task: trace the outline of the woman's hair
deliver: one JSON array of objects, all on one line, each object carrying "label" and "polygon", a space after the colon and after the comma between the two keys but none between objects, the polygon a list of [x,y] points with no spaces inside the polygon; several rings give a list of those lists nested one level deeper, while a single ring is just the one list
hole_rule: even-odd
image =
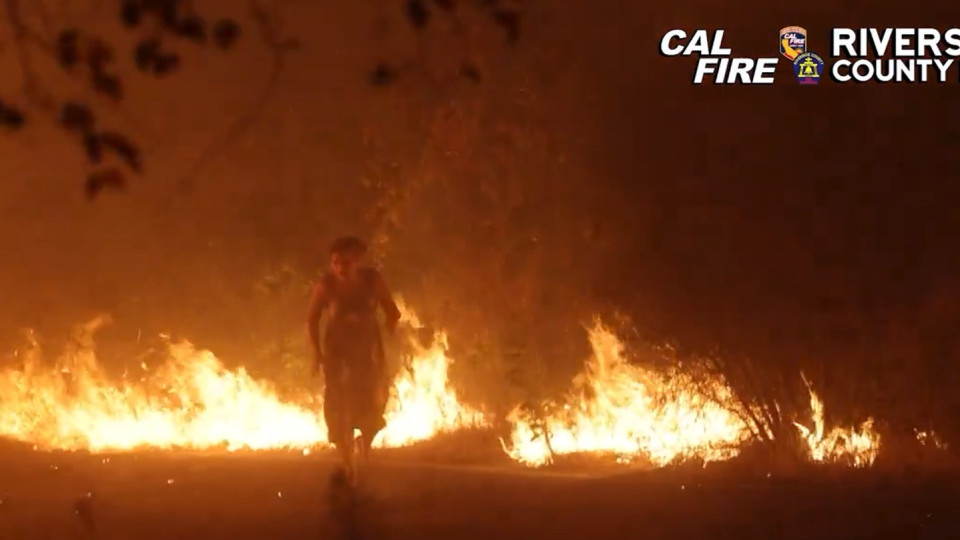
[{"label": "woman's hair", "polygon": [[367,247],[364,241],[355,236],[343,236],[336,239],[331,245],[330,250],[330,254],[351,254],[362,255],[366,253]]}]

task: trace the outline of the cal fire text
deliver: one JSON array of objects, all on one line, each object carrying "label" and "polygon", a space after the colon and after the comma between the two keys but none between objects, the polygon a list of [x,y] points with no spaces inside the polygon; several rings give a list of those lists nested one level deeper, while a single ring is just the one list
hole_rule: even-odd
[{"label": "cal fire text", "polygon": [[724,30],[709,31],[705,29],[699,29],[690,34],[681,29],[672,29],[665,33],[660,42],[660,54],[667,57],[684,56],[699,56],[693,77],[693,84],[700,85],[708,78],[715,84],[773,84],[778,57],[766,58],[732,57],[732,49],[723,46]]}]

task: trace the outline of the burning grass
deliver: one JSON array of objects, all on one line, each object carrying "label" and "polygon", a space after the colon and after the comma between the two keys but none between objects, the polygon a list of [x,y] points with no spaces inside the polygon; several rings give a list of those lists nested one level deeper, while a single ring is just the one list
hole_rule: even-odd
[{"label": "burning grass", "polygon": [[[665,372],[658,372],[628,363],[622,342],[598,320],[589,331],[593,352],[585,371],[573,380],[573,390],[563,402],[546,404],[543,415],[517,407],[509,416],[514,429],[505,449],[513,458],[533,466],[540,466],[553,462],[557,456],[586,452],[608,454],[625,463],[640,459],[660,467],[673,463],[692,460],[708,463],[730,459],[755,438],[755,427],[746,419],[754,418],[721,377],[696,378],[678,368]],[[869,419],[857,429],[836,427],[825,433],[823,404],[810,387],[813,430],[798,423],[810,459],[817,462],[847,462],[856,466],[872,465],[880,446],[880,440]]]},{"label": "burning grass", "polygon": [[[328,446],[320,396],[281,397],[270,383],[252,377],[244,368],[228,369],[211,353],[184,342],[168,342],[163,361],[154,369],[142,363],[140,372],[113,381],[97,363],[93,335],[107,320],[101,317],[79,328],[68,349],[53,363],[45,363],[35,342],[17,357],[20,367],[0,371],[0,436],[28,443],[42,450],[85,450],[97,453],[130,451],[135,449],[252,450],[290,449],[304,451]],[[499,443],[512,461],[536,467],[603,460],[645,467],[660,467],[681,462],[708,463],[732,459],[758,439],[749,400],[740,399],[720,375],[696,376],[679,364],[666,370],[648,368],[629,363],[621,341],[598,321],[589,331],[593,354],[565,399],[534,409],[517,407],[504,419],[508,429]],[[428,346],[411,338],[404,367],[395,378],[386,416],[387,426],[374,443],[381,448],[398,448],[429,440],[422,448],[434,448],[434,454],[464,454],[466,461],[485,461],[496,448],[496,436],[491,436],[494,419],[461,402],[447,379],[450,362],[445,334],[438,333]],[[795,419],[796,434],[808,461],[865,467],[874,464],[881,446],[872,418],[855,427],[826,427],[823,403],[809,384],[810,418]],[[421,326],[408,309],[403,322],[413,329]],[[918,435],[918,440],[933,445],[933,435]],[[455,432],[475,433],[472,437],[450,436]]]},{"label": "burning grass", "polygon": [[[322,411],[322,400],[314,395],[295,402],[283,400],[271,384],[254,378],[242,367],[230,371],[209,351],[199,350],[188,342],[168,343],[165,361],[155,370],[141,363],[142,373],[112,381],[96,360],[93,335],[108,319],[99,318],[79,328],[67,351],[51,364],[45,363],[35,341],[18,358],[22,367],[0,372],[0,436],[26,442],[46,450],[88,450],[94,452],[114,452],[148,448],[205,450],[210,449],[240,450],[307,449],[329,445]],[[446,340],[440,333],[428,348],[411,341],[411,353],[393,385],[387,411],[388,425],[375,442],[378,447],[405,446],[443,432],[484,424],[483,414],[460,403],[447,381]]]}]

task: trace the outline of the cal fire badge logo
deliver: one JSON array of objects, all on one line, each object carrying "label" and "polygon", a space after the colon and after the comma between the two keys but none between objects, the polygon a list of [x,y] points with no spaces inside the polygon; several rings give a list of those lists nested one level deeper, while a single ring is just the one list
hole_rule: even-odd
[{"label": "cal fire badge logo", "polygon": [[790,61],[794,61],[797,57],[807,51],[807,30],[798,26],[789,26],[781,29],[779,34],[780,40],[780,53]]},{"label": "cal fire badge logo", "polygon": [[800,84],[809,85],[814,85],[818,83],[825,64],[820,56],[808,50],[807,37],[807,30],[798,26],[789,26],[781,29],[779,34],[780,40],[780,53],[792,62],[794,72]]}]

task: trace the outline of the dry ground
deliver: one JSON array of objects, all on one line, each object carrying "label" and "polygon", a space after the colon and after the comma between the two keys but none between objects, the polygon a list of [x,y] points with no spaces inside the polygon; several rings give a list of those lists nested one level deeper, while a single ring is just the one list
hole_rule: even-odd
[{"label": "dry ground", "polygon": [[187,539],[272,540],[360,538],[373,539],[549,538],[554,539],[693,539],[960,538],[960,486],[954,477],[885,476],[875,472],[813,470],[787,478],[752,474],[727,468],[700,470],[685,469],[642,472],[587,467],[549,472],[528,471],[502,462],[487,464],[444,464],[418,458],[418,450],[381,453],[353,507],[331,483],[332,457],[328,451],[306,456],[291,453],[235,454],[142,453],[110,456],[37,452],[0,441],[0,540],[120,540]]}]

